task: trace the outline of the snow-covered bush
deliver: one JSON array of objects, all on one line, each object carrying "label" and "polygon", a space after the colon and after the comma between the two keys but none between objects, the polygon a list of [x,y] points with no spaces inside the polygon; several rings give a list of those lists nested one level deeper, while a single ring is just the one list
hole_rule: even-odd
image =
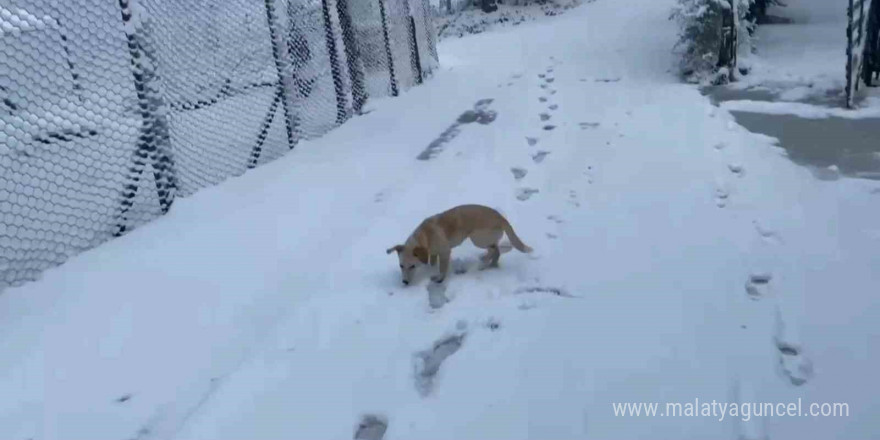
[{"label": "snow-covered bush", "polygon": [[684,77],[690,81],[722,83],[734,79],[729,76],[734,73],[722,68],[719,62],[725,40],[724,16],[733,12],[734,25],[738,30],[737,52],[750,48],[749,33],[752,23],[746,19],[750,4],[755,0],[679,0],[670,18],[676,21],[680,27],[679,38],[675,47],[680,53],[680,69]]}]

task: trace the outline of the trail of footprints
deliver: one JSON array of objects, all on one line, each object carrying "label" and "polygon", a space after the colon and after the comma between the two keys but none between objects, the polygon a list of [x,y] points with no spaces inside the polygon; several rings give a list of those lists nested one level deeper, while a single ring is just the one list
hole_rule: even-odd
[{"label": "trail of footprints", "polygon": [[[556,129],[556,125],[551,123],[553,116],[551,113],[559,109],[558,104],[550,103],[551,96],[556,94],[558,91],[551,86],[555,81],[553,65],[547,67],[545,71],[537,75],[540,82],[539,87],[547,93],[538,98],[539,102],[544,103],[548,103],[547,110],[538,114],[538,119],[541,124],[542,131],[552,131]],[[537,188],[527,187],[519,187],[516,192],[516,198],[520,201],[528,201],[531,197],[540,192]],[[510,169],[516,183],[521,181],[528,175],[528,169],[523,167],[515,167]],[[538,150],[531,154],[532,162],[540,165],[551,152],[546,150]],[[527,136],[525,139],[528,147],[536,147],[540,141],[538,137]]]},{"label": "trail of footprints", "polygon": [[[413,355],[413,373],[414,387],[420,396],[429,397],[436,387],[446,361],[460,350],[468,338],[469,330],[466,322],[459,320],[455,331],[434,342],[430,347]],[[542,80],[541,89],[547,93],[538,100],[547,104],[547,110],[538,114],[541,130],[551,132],[557,126],[552,123],[553,116],[552,112],[559,110],[559,105],[551,102],[551,97],[558,92],[550,86],[556,81],[553,75],[554,69],[552,65],[537,77]],[[363,415],[357,425],[353,436],[354,440],[382,440],[389,426],[389,420],[384,415],[372,413]],[[569,298],[574,297],[563,288],[534,285],[517,288],[512,294],[519,295],[533,295],[563,297]],[[439,309],[450,301],[446,294],[447,284],[428,283],[427,290],[431,309]],[[451,261],[451,270],[458,275],[466,273],[474,267],[477,262],[456,258]],[[538,149],[529,153],[532,163],[539,166],[551,155],[551,151],[544,149]],[[516,198],[524,202],[539,193],[538,189],[524,186],[517,189]],[[494,318],[488,318],[480,326],[486,331],[494,332],[502,330],[502,322]],[[529,170],[525,167],[512,167],[510,171],[515,182],[521,182],[528,176]],[[548,215],[546,219],[554,229],[565,223],[558,215]],[[525,311],[535,308],[538,303],[533,299],[524,301],[518,306],[519,310]],[[541,137],[529,136],[524,139],[528,147],[538,147]],[[569,191],[568,203],[579,207],[578,195],[575,191]],[[546,236],[549,240],[558,238],[557,232],[547,232]],[[598,123],[586,123],[582,129],[598,127]],[[592,184],[591,166],[585,173]],[[384,200],[384,194],[376,194],[376,202]],[[518,79],[521,75],[514,75],[512,79]]]},{"label": "trail of footprints", "polygon": [[[461,320],[456,323],[455,330],[438,339],[427,349],[414,353],[412,362],[414,387],[417,393],[423,398],[429,397],[436,388],[446,361],[460,350],[468,338],[471,331],[466,321]],[[362,415],[354,430],[353,440],[382,440],[389,426],[389,419],[385,416],[376,412]],[[520,287],[513,292],[514,295],[547,295],[568,298],[575,297],[564,289],[557,287],[536,285],[532,286]],[[480,322],[479,328],[484,331],[495,332],[503,329],[502,321],[494,317],[488,317]],[[536,303],[532,301],[523,301],[517,309],[525,311],[536,307]]]},{"label": "trail of footprints", "polygon": [[[775,317],[776,331],[774,335],[770,335],[778,354],[777,371],[782,378],[793,386],[802,386],[806,384],[812,379],[814,370],[812,362],[804,353],[803,349],[791,331],[787,329],[787,325],[781,305],[781,298],[773,296],[775,278],[770,271],[750,273],[745,281],[743,289],[746,298],[753,302],[759,303],[772,298],[775,305]],[[776,246],[784,244],[782,237],[777,232],[755,219],[752,223],[758,239],[771,249]],[[720,208],[725,208],[730,203],[733,186],[728,179],[721,178],[715,185],[714,194],[716,205]],[[746,169],[742,164],[732,161],[727,163],[726,168],[723,173],[735,179],[740,179],[746,177]],[[720,154],[725,154],[728,145],[722,141],[714,145],[714,150]],[[740,325],[741,329],[748,330],[747,326]],[[757,307],[768,307],[768,303]]]}]

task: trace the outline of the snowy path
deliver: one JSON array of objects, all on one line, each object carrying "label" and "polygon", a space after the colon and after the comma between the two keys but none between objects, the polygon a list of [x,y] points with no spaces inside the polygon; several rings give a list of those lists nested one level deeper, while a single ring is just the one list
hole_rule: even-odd
[{"label": "snowy path", "polygon": [[[784,158],[768,138],[745,132],[732,118],[669,73],[675,30],[667,19],[670,0],[633,0],[629,7],[601,0],[549,21],[442,43],[442,71],[423,87],[416,88],[271,164],[179,203],[169,216],[77,258],[34,283],[0,295],[0,390],[0,438],[141,438],[212,439],[351,438],[364,414],[388,424],[384,439],[649,438],[869,438],[877,435],[878,385],[872,374],[880,344],[876,290],[880,260],[880,190],[874,181],[819,182]],[[454,252],[461,273],[448,278],[445,306],[431,308],[425,282],[404,289],[386,248],[403,240],[423,217],[460,203],[484,203],[502,210],[535,254],[505,253],[500,270],[472,271],[478,250],[466,245]],[[699,401],[848,402],[849,418],[798,418],[614,417],[613,402],[690,402]],[[416,159],[443,133],[427,161]]]}]

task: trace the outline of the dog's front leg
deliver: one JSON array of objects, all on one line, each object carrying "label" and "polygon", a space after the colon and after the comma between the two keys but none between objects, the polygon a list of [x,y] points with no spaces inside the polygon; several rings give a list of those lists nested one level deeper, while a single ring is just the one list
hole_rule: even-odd
[{"label": "dog's front leg", "polygon": [[431,280],[437,283],[441,283],[444,281],[445,277],[448,272],[451,254],[451,250],[447,250],[438,254],[439,262],[439,273],[431,277]]}]

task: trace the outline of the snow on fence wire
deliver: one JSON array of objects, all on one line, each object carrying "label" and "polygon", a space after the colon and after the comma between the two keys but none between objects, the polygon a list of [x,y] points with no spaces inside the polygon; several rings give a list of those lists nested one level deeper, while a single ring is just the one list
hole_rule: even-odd
[{"label": "snow on fence wire", "polygon": [[871,79],[875,72],[880,71],[879,57],[880,43],[878,39],[878,28],[880,24],[877,17],[880,7],[879,2],[875,0],[872,5],[869,0],[849,0],[848,9],[847,43],[846,86],[846,108],[853,108],[856,94],[860,88],[860,82],[871,85]]},{"label": "snow on fence wire", "polygon": [[38,278],[40,272],[168,211],[175,200],[280,157],[302,140],[322,135],[359,112],[368,98],[392,95],[421,82],[437,66],[436,39],[426,0],[71,0],[0,0],[0,288]]}]

